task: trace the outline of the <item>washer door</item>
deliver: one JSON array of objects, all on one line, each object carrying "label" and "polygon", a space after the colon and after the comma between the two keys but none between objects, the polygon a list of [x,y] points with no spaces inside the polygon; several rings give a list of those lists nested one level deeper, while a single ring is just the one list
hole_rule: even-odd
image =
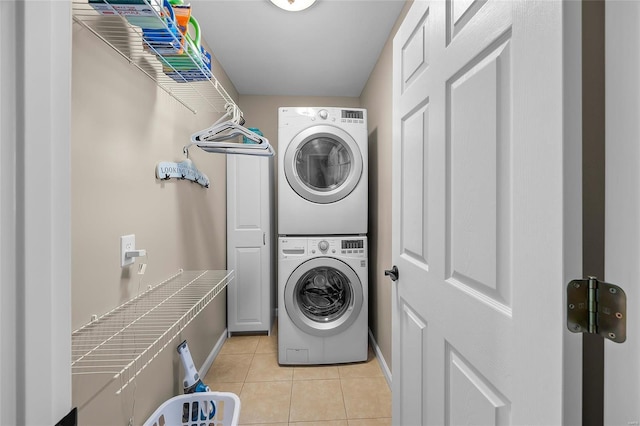
[{"label": "washer door", "polygon": [[312,202],[323,204],[339,201],[349,195],[357,185],[361,178],[363,167],[363,161],[361,153],[355,140],[346,132],[339,128],[327,125],[320,125],[306,129],[295,136],[286,150],[284,162],[284,172],[290,186],[298,195]]},{"label": "washer door", "polygon": [[336,259],[327,257],[312,259],[300,265],[290,276],[285,286],[284,293],[284,301],[287,314],[294,324],[304,332],[318,336],[328,336],[337,334],[347,329],[357,318],[362,308],[363,298],[363,289],[362,284],[356,273],[345,263]]}]

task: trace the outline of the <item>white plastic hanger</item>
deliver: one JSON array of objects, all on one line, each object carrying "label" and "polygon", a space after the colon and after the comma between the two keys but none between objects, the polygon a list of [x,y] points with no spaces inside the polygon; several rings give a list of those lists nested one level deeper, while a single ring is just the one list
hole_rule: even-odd
[{"label": "white plastic hanger", "polygon": [[[196,145],[206,152],[215,153],[248,155],[261,156],[274,156],[275,152],[269,143],[268,139],[253,132],[242,126],[239,122],[245,122],[241,116],[237,116],[234,108],[233,112],[229,111],[215,123],[211,126],[192,135],[190,144],[184,147],[184,152],[188,159],[188,150],[192,145]],[[255,142],[254,144],[239,143],[233,142],[224,142],[242,136]],[[234,117],[231,120],[221,121],[230,116]]]}]

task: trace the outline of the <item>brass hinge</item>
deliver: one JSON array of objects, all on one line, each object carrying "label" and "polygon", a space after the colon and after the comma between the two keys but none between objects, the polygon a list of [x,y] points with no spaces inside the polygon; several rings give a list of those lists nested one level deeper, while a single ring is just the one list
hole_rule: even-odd
[{"label": "brass hinge", "polygon": [[623,289],[618,286],[597,280],[594,276],[588,279],[574,280],[567,285],[567,328],[574,333],[589,333],[598,334],[617,343],[623,343],[626,339],[626,295]]}]

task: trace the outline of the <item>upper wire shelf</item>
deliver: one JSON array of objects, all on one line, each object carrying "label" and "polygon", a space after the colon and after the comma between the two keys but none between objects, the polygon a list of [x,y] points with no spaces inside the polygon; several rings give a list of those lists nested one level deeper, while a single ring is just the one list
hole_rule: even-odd
[{"label": "upper wire shelf", "polygon": [[[187,48],[181,54],[179,60],[175,60],[149,43],[145,41],[143,29],[135,24],[135,20],[124,14],[122,0],[103,0],[99,3],[82,0],[73,0],[73,20],[86,28],[150,78],[163,90],[195,114],[200,111],[226,113],[234,117],[242,117],[242,112],[209,68]],[[145,19],[151,19],[155,28],[162,27],[179,43],[178,36],[169,30],[165,18],[161,18],[162,0],[135,0],[136,6],[145,8]],[[195,71],[203,77],[197,82],[185,70],[185,59],[188,64],[187,68]]]},{"label": "upper wire shelf", "polygon": [[233,278],[233,272],[224,270],[212,271],[179,271],[176,275],[142,293],[136,297],[77,330],[72,333],[72,375],[93,374],[112,374],[114,379],[120,379],[120,387],[116,393],[118,394],[137,377],[142,370],[222,291]]}]

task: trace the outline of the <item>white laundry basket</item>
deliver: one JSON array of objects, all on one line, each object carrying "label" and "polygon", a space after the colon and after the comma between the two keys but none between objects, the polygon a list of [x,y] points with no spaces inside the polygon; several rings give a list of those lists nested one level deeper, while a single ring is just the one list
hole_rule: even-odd
[{"label": "white laundry basket", "polygon": [[238,396],[232,393],[224,392],[197,392],[173,397],[162,404],[149,418],[143,425],[146,426],[238,426],[240,406],[240,400]]}]

